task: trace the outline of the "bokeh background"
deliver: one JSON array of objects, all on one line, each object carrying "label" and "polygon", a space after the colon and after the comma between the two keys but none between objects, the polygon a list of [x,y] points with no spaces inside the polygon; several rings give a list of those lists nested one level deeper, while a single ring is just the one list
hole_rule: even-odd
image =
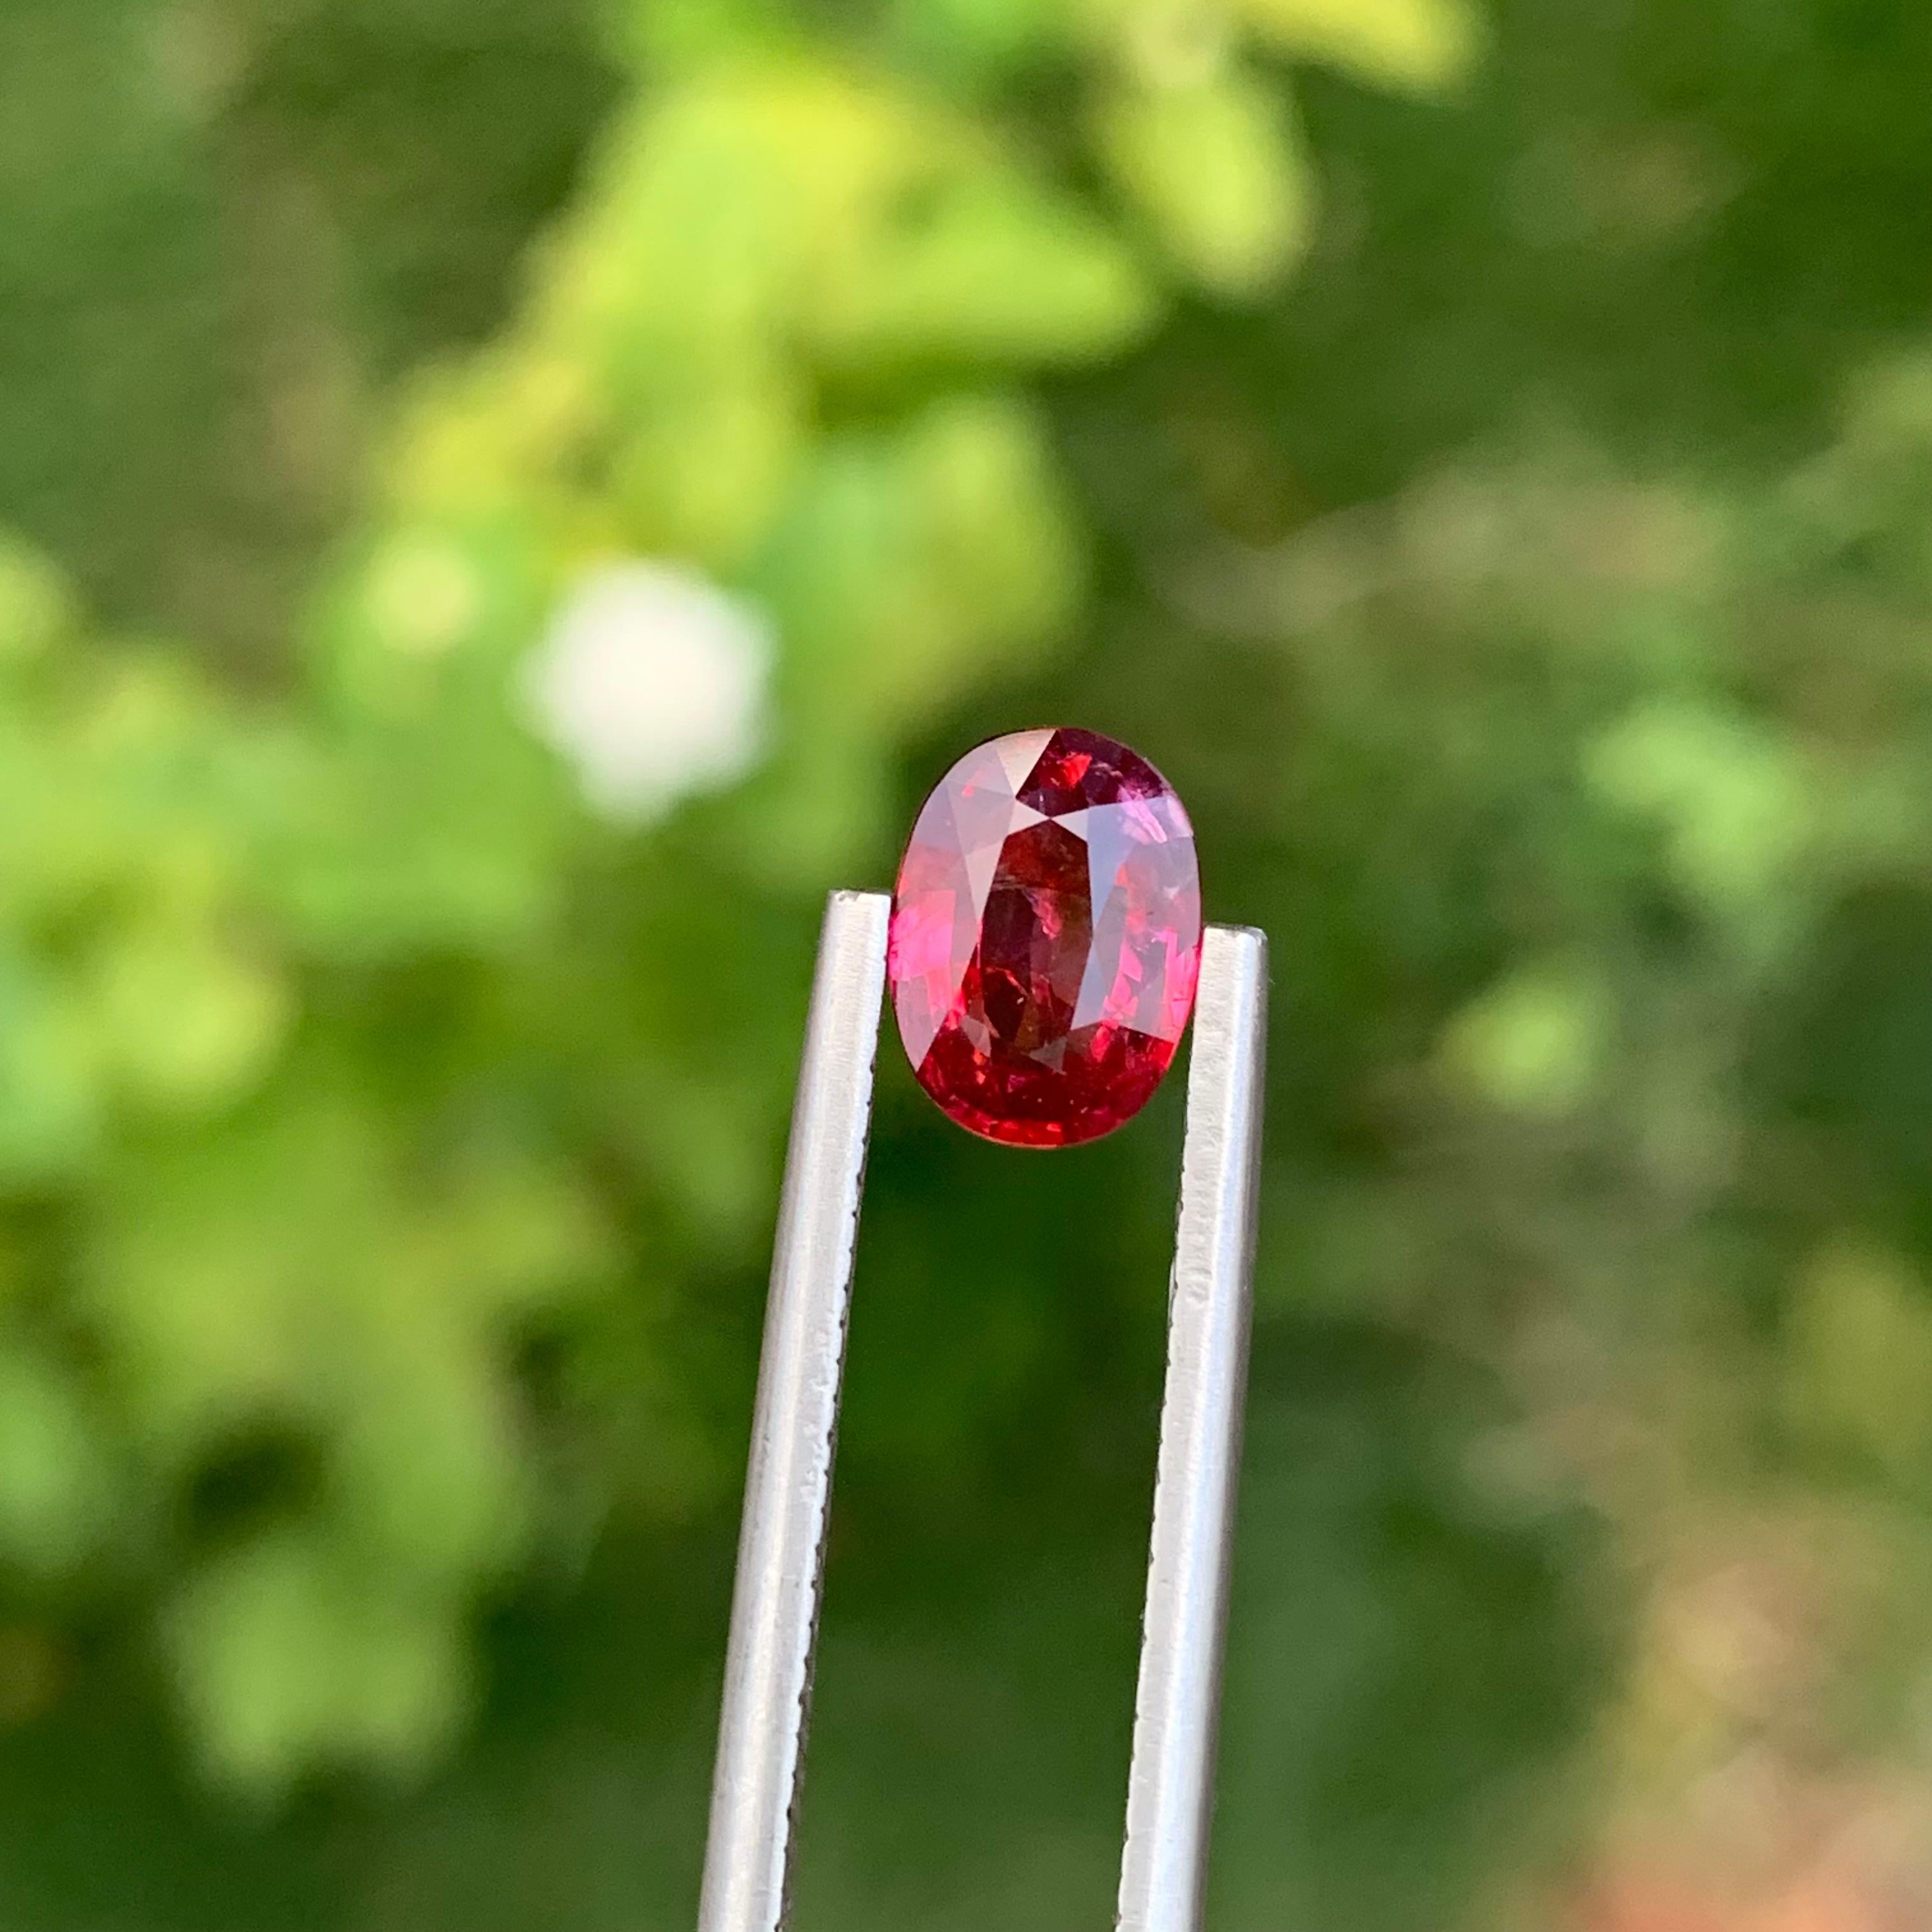
[{"label": "bokeh background", "polygon": [[[886,881],[916,801],[964,744],[1022,724],[1082,722],[1144,748],[1192,807],[1214,914],[1269,928],[1277,967],[1262,1267],[1212,1921],[1226,1932],[1923,1932],[1932,1898],[1932,11],[1897,0],[6,0],[0,9],[0,1924],[31,1932],[665,1932],[692,1922],[767,1242],[821,896]],[[1026,1159],[972,1143],[926,1106],[889,1044],[862,1253],[798,1912],[801,1932],[1066,1932],[1110,1924],[1153,1460],[1180,1093],[1095,1148]]]}]

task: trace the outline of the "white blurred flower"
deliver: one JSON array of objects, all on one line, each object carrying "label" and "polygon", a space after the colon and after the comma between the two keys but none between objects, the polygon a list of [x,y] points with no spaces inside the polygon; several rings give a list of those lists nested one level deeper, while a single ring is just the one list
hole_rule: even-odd
[{"label": "white blurred flower", "polygon": [[592,807],[612,819],[637,824],[661,814],[686,794],[728,782],[749,769],[765,742],[766,694],[776,647],[770,627],[756,610],[688,568],[660,562],[634,561],[599,567],[582,578],[566,598],[526,667],[524,690],[538,733],[572,765]]}]

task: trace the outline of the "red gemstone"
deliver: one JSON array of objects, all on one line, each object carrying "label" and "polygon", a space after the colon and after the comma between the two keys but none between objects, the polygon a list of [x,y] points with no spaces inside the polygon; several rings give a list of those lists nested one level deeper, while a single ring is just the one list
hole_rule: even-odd
[{"label": "red gemstone", "polygon": [[1040,730],[1010,734],[981,746],[958,762],[922,808],[899,873],[891,931],[889,976],[900,1034],[919,1081],[951,1119],[982,1136],[1011,1144],[1058,1147],[1096,1138],[1125,1123],[1148,1101],[1170,1065],[1194,1001],[1202,932],[1200,884],[1192,826],[1177,795],[1148,760],[1117,742],[1084,730]]}]

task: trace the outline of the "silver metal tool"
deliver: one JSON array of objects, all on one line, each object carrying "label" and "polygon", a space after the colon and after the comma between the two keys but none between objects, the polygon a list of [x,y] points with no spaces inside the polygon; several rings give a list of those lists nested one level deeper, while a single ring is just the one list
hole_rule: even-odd
[{"label": "silver metal tool", "polygon": [[[884,982],[890,898],[882,894],[835,892],[828,904],[811,1004],[776,1239],[744,1509],[698,1932],[785,1932],[796,1806],[803,1761],[852,1278]],[[1251,1304],[1268,997],[1266,938],[1253,929],[1212,926],[1204,934],[1193,1028],[1166,1376],[1117,1927],[1119,1932],[1201,1932]]]}]

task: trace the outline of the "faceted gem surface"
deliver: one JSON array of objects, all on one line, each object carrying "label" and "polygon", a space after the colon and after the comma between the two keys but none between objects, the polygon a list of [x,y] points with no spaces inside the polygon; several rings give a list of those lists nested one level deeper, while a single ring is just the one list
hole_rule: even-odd
[{"label": "faceted gem surface", "polygon": [[900,1034],[917,1079],[950,1118],[976,1133],[1010,1144],[1054,1147],[1091,1140],[1123,1124],[1148,1100],[1172,1062],[1194,1002],[1202,934],[1201,893],[1193,832],[1178,797],[1151,764],[1121,743],[1088,731],[1064,729],[1016,733],[981,745],[956,765],[921,808],[898,876],[891,932],[888,976]]}]

